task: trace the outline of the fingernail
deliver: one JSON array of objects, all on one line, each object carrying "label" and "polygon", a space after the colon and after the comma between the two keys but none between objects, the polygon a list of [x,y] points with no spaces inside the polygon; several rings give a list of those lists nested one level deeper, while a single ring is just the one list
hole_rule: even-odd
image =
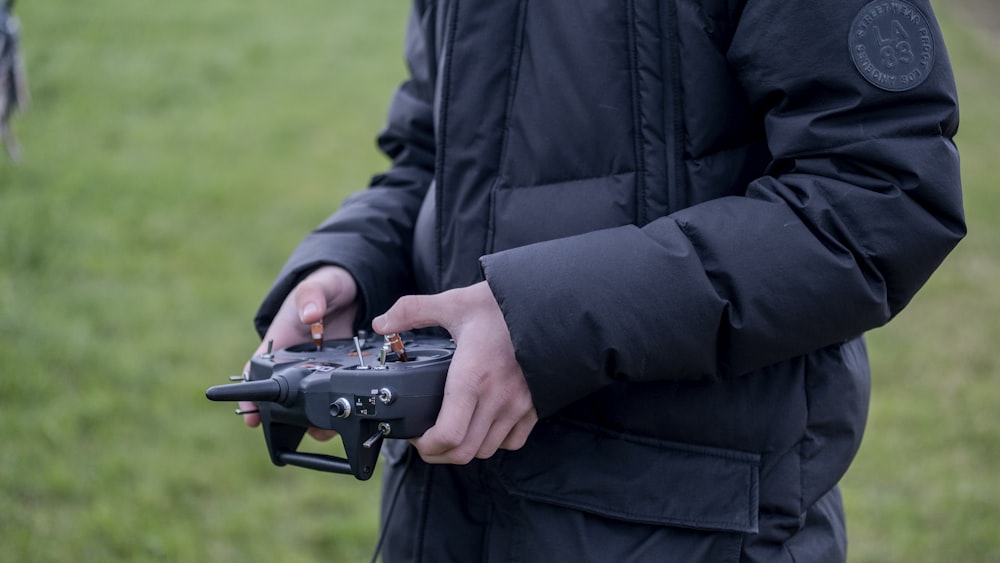
[{"label": "fingernail", "polygon": [[385,314],[379,316],[374,319],[372,324],[374,330],[379,331],[383,330],[386,325],[388,321]]},{"label": "fingernail", "polygon": [[318,311],[318,306],[314,303],[309,303],[300,311],[300,319],[304,322],[307,317],[314,314]]}]

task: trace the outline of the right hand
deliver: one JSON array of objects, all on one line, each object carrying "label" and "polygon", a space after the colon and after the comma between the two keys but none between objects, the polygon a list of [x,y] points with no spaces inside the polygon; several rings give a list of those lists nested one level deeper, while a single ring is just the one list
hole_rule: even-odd
[{"label": "right hand", "polygon": [[[322,266],[307,276],[295,287],[282,304],[254,355],[266,352],[269,341],[274,350],[311,340],[310,325],[320,320],[324,322],[324,339],[349,338],[353,333],[353,324],[358,304],[356,282],[349,272],[339,266]],[[244,422],[251,427],[257,427],[261,421],[258,413],[244,414]],[[334,433],[310,428],[310,435],[317,439],[329,439]],[[256,410],[256,405],[251,402],[239,402],[240,410]],[[250,365],[248,361],[243,370],[248,370]]]}]

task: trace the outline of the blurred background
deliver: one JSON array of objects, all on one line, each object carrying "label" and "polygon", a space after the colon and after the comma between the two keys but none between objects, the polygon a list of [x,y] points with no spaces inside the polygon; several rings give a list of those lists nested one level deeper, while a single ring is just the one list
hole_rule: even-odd
[{"label": "blurred background", "polygon": [[[0,154],[0,561],[363,561],[369,559],[377,537],[378,482],[271,466],[258,430],[245,429],[228,405],[208,403],[203,390],[237,373],[258,342],[250,321],[260,299],[299,239],[386,164],[373,145],[390,93],[403,75],[402,36],[408,9],[405,2],[124,0],[22,1],[17,4],[32,96],[31,110],[13,119],[24,157],[16,166]],[[875,385],[868,434],[843,487],[848,514],[851,562],[1000,562],[1000,283],[1000,198],[992,169],[1000,152],[996,99],[1000,86],[997,6],[990,0],[936,3],[960,87],[963,121],[959,137],[970,234],[911,305],[889,326],[870,334]]]}]

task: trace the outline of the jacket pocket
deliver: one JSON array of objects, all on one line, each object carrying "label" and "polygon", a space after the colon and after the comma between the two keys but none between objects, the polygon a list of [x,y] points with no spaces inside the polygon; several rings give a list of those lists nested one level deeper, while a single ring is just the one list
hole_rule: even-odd
[{"label": "jacket pocket", "polygon": [[681,444],[615,433],[599,427],[571,421],[555,419],[539,422],[525,447],[515,452],[503,452],[497,461],[498,478],[509,494],[534,501],[576,510],[620,521],[707,531],[753,533],[758,531],[759,456],[751,453]]}]

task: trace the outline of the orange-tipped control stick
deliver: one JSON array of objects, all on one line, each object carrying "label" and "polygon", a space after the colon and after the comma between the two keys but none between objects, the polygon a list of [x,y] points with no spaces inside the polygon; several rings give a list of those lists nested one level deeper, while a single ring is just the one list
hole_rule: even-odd
[{"label": "orange-tipped control stick", "polygon": [[398,360],[403,362],[407,361],[407,357],[404,345],[400,337],[396,332],[391,334],[385,335],[385,341],[388,343],[391,350],[396,353]]},{"label": "orange-tipped control stick", "polygon": [[311,324],[311,334],[313,342],[315,345],[317,350],[322,350],[323,346],[324,327],[322,321],[318,321]]}]

